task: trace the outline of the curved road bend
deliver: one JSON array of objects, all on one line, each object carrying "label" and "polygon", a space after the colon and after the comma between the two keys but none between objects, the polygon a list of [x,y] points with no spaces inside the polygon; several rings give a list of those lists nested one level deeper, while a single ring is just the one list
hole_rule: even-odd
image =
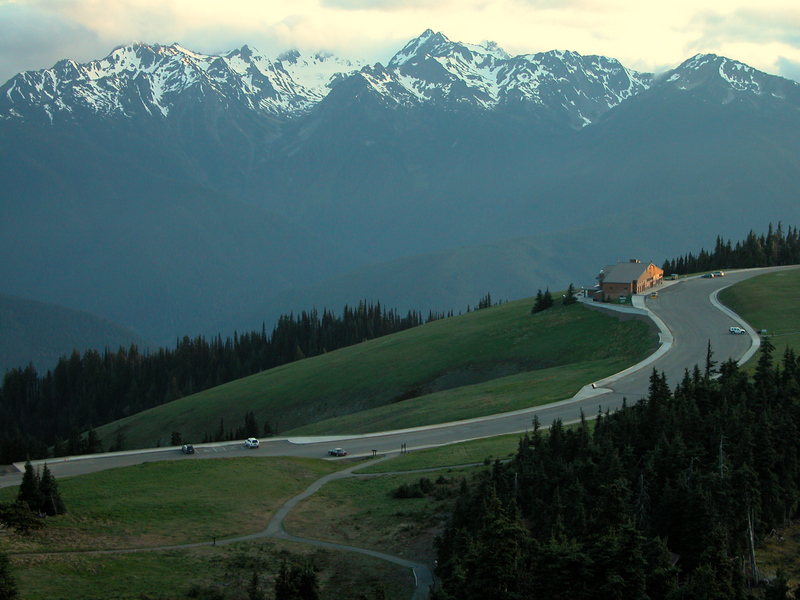
[{"label": "curved road bend", "polygon": [[[642,314],[653,316],[662,329],[662,347],[644,362],[596,383],[597,389],[587,386],[572,398],[544,406],[487,417],[432,426],[364,435],[315,438],[265,439],[258,450],[246,450],[241,442],[198,445],[194,456],[184,456],[178,449],[166,448],[76,457],[48,461],[48,466],[56,478],[77,475],[150,461],[227,457],[249,455],[324,457],[330,446],[344,446],[352,456],[393,453],[399,451],[403,443],[408,450],[431,447],[508,433],[520,433],[530,429],[533,416],[537,415],[543,428],[559,418],[566,423],[578,420],[582,411],[589,418],[601,411],[618,409],[625,397],[630,404],[647,395],[652,368],[664,372],[671,387],[681,380],[686,369],[705,364],[707,344],[711,342],[715,360],[720,363],[731,357],[739,361],[758,345],[758,337],[752,329],[725,309],[711,302],[719,290],[732,284],[765,272],[798,267],[793,266],[730,272],[724,277],[709,279],[695,278],[666,283],[660,287],[658,299],[645,298]],[[20,484],[21,473],[0,476],[0,487]],[[733,325],[742,325],[750,335],[731,335],[727,329]],[[600,310],[610,306],[588,303]],[[642,296],[635,299],[641,304]]]},{"label": "curved road bend", "polygon": [[[344,445],[345,439],[351,455],[395,454],[402,443],[408,449],[417,449],[507,433],[523,432],[529,429],[534,414],[544,426],[558,418],[565,422],[577,420],[582,410],[588,417],[599,410],[614,410],[620,406],[624,397],[633,402],[647,395],[652,368],[665,373],[672,388],[694,364],[704,365],[709,340],[718,363],[731,357],[739,361],[749,356],[758,344],[756,333],[740,319],[716,303],[716,294],[722,288],[771,269],[757,269],[730,273],[724,278],[686,280],[663,285],[657,299],[647,298],[645,310],[661,328],[662,346],[655,354],[638,365],[583,389],[574,398],[546,406],[496,416],[429,427],[353,437],[299,440],[265,440],[259,455],[282,455],[323,456],[328,444]],[[273,516],[266,530],[259,533],[216,541],[220,544],[266,537],[272,537],[371,555],[412,569],[416,584],[414,600],[426,599],[433,577],[429,567],[394,555],[332,543],[292,536],[283,529],[283,520],[290,510],[329,481],[353,475],[353,471],[364,465],[356,465],[317,480],[302,493],[286,502]],[[72,458],[48,463],[55,477],[62,477],[140,463],[149,460],[192,459],[173,450],[165,449],[158,452],[136,452],[101,455],[80,459]],[[198,446],[200,459],[248,454],[240,443]],[[0,477],[0,487],[19,484],[19,474]],[[738,336],[728,334],[728,327],[735,324],[743,326],[750,335]],[[205,545],[209,542],[160,549]]]},{"label": "curved road bend", "polygon": [[[695,363],[704,369],[708,342],[712,345],[713,358],[718,364],[730,358],[739,361],[747,359],[760,343],[757,334],[740,318],[717,303],[715,294],[723,288],[762,273],[787,268],[751,269],[728,273],[725,277],[709,279],[695,278],[666,283],[658,288],[659,297],[655,299],[639,297],[637,304],[644,300],[645,311],[661,326],[662,347],[648,359],[631,368],[596,383],[597,389],[587,386],[572,398],[545,406],[477,419],[421,428],[336,440],[336,445],[345,446],[352,455],[369,454],[372,448],[381,453],[396,451],[405,443],[407,449],[418,449],[508,433],[520,433],[530,429],[533,418],[536,414],[544,428],[557,418],[566,423],[579,420],[581,411],[590,419],[599,411],[614,410],[620,407],[625,397],[630,404],[647,395],[652,371],[664,372],[672,389],[681,380],[686,369],[693,369]],[[276,452],[291,454],[310,450],[319,457],[326,447],[317,440],[290,440],[296,444],[304,442],[300,448],[276,448]],[[728,328],[740,324],[750,335],[731,335]],[[607,305],[593,305],[600,309]]]}]

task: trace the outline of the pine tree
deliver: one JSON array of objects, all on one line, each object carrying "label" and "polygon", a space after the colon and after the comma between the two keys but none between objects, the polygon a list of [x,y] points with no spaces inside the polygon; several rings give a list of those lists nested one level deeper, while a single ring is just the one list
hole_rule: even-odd
[{"label": "pine tree", "polygon": [[40,481],[39,490],[42,500],[41,511],[50,516],[54,516],[66,513],[66,508],[62,498],[61,498],[56,479],[52,475],[46,464],[43,467]]},{"label": "pine tree", "polygon": [[43,498],[40,487],[40,478],[38,472],[36,472],[29,460],[25,465],[25,470],[20,485],[17,497],[17,502],[20,503],[24,502],[35,513],[42,512],[43,502]]},{"label": "pine tree", "polygon": [[543,294],[540,288],[537,292],[534,305],[532,309],[532,314],[538,313],[542,310]]},{"label": "pine tree", "polygon": [[19,597],[18,594],[17,584],[10,571],[10,567],[8,558],[4,553],[0,552],[0,600],[13,600]]},{"label": "pine tree", "polygon": [[256,569],[253,570],[253,575],[247,590],[247,596],[248,600],[262,600],[264,596],[261,592],[258,573]]},{"label": "pine tree", "polygon": [[575,290],[574,285],[570,282],[566,293],[563,300],[563,305],[569,305],[577,303],[579,301],[575,295]]},{"label": "pine tree", "polygon": [[241,437],[248,438],[252,437],[257,439],[260,435],[259,427],[257,422],[253,411],[248,411],[245,415],[244,421],[243,436]]},{"label": "pine tree", "polygon": [[708,341],[706,358],[705,369],[705,377],[707,381],[717,373],[716,366],[717,362],[712,360],[713,352],[710,339]]},{"label": "pine tree", "polygon": [[282,562],[276,577],[274,589],[275,591],[275,600],[294,600],[297,598],[290,570],[285,559]]},{"label": "pine tree", "polygon": [[532,314],[534,314],[545,310],[553,306],[553,299],[548,287],[543,294],[540,288],[537,292],[536,299],[532,310]]},{"label": "pine tree", "polygon": [[552,307],[554,303],[553,299],[548,287],[545,291],[542,302],[543,310]]}]

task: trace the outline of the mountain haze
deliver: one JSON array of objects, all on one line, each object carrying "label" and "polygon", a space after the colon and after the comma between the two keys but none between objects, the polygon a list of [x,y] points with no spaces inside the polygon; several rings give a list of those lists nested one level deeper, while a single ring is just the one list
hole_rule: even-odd
[{"label": "mountain haze", "polygon": [[657,262],[699,246],[711,247],[717,235],[737,239],[772,222],[798,223],[800,183],[794,174],[800,155],[800,84],[757,71],[725,56],[697,55],[664,74],[637,73],[611,58],[558,51],[511,56],[495,45],[459,44],[430,29],[401,49],[387,65],[370,65],[326,55],[304,56],[294,51],[269,60],[248,45],[220,56],[201,55],[179,46],[136,44],[115,49],[107,58],[84,65],[62,60],[51,69],[19,74],[0,88],[0,254],[0,291],[93,312],[160,344],[182,335],[258,328],[281,314],[317,306],[335,310],[367,298],[401,310],[464,310],[489,291],[494,298],[513,299],[534,294],[537,288],[590,284],[602,264],[634,257]]},{"label": "mountain haze", "polygon": [[40,373],[53,368],[61,356],[70,356],[74,349],[80,353],[92,349],[116,351],[120,347],[128,348],[133,344],[143,348],[147,343],[131,332],[111,323],[84,312],[65,309],[61,307],[0,294],[0,338],[4,342],[0,347],[0,373],[5,373],[7,369],[32,365]]}]

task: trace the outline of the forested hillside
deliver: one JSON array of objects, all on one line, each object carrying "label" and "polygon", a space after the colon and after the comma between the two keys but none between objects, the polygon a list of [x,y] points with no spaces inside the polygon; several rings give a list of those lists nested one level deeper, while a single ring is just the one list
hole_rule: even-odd
[{"label": "forested hillside", "polygon": [[711,353],[704,371],[696,367],[672,391],[664,377],[653,371],[648,398],[611,414],[600,414],[591,429],[585,421],[576,430],[566,430],[556,421],[545,436],[534,421],[534,431],[522,439],[516,456],[509,464],[496,463],[479,484],[461,497],[450,524],[438,542],[438,574],[442,581],[436,599],[556,599],[681,599],[786,598],[785,580],[780,579],[764,593],[754,550],[760,539],[797,516],[800,498],[800,440],[796,431],[800,416],[800,360],[788,349],[780,365],[773,362],[771,342],[766,338],[752,382],[731,360],[720,366],[718,379]]},{"label": "forested hillside", "polygon": [[54,367],[60,358],[71,353],[74,348],[82,352],[90,349],[128,347],[133,343],[144,348],[148,343],[139,336],[108,321],[82,311],[71,310],[61,306],[0,294],[0,374],[12,368],[33,364],[36,369],[43,372]]},{"label": "forested hillside", "polygon": [[[236,335],[223,341],[221,335],[213,339],[183,337],[173,349],[161,348],[154,352],[142,351],[135,345],[115,351],[91,349],[81,354],[76,350],[68,357],[62,357],[54,369],[42,375],[31,365],[6,371],[0,389],[0,464],[48,456],[47,446],[56,445],[56,455],[91,453],[99,450],[96,443],[81,436],[87,430],[194,393],[307,357],[314,356],[419,325],[427,320],[421,314],[409,311],[404,317],[378,304],[361,303],[355,307],[345,306],[340,317],[325,309],[321,314],[315,310],[282,317],[268,336],[266,329]],[[445,315],[429,313],[427,322]]]},{"label": "forested hillside", "polygon": [[767,234],[756,235],[751,229],[745,240],[733,243],[718,236],[713,251],[702,249],[696,254],[690,253],[664,262],[663,267],[665,275],[676,274],[685,274],[725,269],[780,266],[800,263],[800,234],[797,228],[788,227],[785,232],[780,221],[775,229],[770,223]]}]

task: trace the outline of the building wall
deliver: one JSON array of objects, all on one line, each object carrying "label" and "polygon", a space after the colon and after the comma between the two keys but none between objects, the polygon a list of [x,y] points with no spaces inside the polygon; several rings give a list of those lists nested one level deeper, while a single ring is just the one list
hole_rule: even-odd
[{"label": "building wall", "polygon": [[601,294],[599,299],[605,298],[611,300],[617,300],[621,296],[626,296],[635,293],[640,293],[661,283],[663,278],[663,270],[651,263],[650,263],[636,282],[624,283],[600,281]]},{"label": "building wall", "polygon": [[661,283],[663,279],[663,270],[651,263],[647,266],[647,270],[639,280],[642,286],[640,292],[652,287]]},{"label": "building wall", "polygon": [[620,296],[627,296],[631,294],[633,286],[630,284],[618,283],[604,282],[601,284],[602,296],[604,295],[605,299],[612,300],[616,300],[620,298]]}]

